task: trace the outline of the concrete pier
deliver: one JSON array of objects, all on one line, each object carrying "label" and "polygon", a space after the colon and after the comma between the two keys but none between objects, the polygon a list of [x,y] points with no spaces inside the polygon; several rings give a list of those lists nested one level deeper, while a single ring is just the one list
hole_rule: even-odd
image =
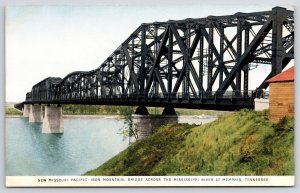
[{"label": "concrete pier", "polygon": [[140,140],[153,134],[154,131],[161,126],[164,125],[171,123],[177,123],[178,121],[178,116],[176,115],[144,115],[134,114],[132,115],[133,129],[137,132],[138,140]]},{"label": "concrete pier", "polygon": [[31,104],[24,104],[23,109],[23,117],[29,117],[30,112],[31,108]]},{"label": "concrete pier", "polygon": [[62,112],[62,108],[61,106],[55,107],[57,106],[46,106],[45,109],[45,115],[43,120],[42,133],[62,133],[64,132],[63,121]]},{"label": "concrete pier", "polygon": [[[155,130],[156,129],[163,125],[165,125],[171,123],[177,123],[178,121],[178,117],[176,114],[174,109],[169,107],[165,109],[163,115],[150,115],[145,107],[138,107],[136,113],[132,115],[132,118],[133,128],[137,134],[138,138],[137,140],[140,140],[148,136],[152,135]],[[172,112],[172,114],[168,116],[168,112]],[[137,114],[137,112],[142,112],[141,114]]]},{"label": "concrete pier", "polygon": [[38,122],[42,122],[43,118],[42,111],[42,106],[40,105],[31,105],[30,109],[29,118],[29,122],[33,123]]},{"label": "concrete pier", "polygon": [[255,111],[262,111],[268,109],[269,109],[269,99],[257,98],[254,99],[255,105]]}]

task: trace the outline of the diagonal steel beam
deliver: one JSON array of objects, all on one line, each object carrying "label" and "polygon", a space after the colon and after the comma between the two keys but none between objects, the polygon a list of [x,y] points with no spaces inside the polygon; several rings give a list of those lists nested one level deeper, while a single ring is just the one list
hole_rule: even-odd
[{"label": "diagonal steel beam", "polygon": [[[294,57],[287,57],[288,54],[290,54],[294,52],[292,47],[291,50],[287,53],[286,54],[284,57],[282,64],[282,68],[283,70]],[[266,81],[271,78],[272,78],[272,72],[269,73],[269,74],[260,85],[256,90],[266,89],[269,85],[270,84]]]},{"label": "diagonal steel beam", "polygon": [[189,57],[186,47],[185,43],[183,41],[174,25],[170,24],[170,29],[172,30],[173,34],[174,35],[176,40],[178,43],[178,45],[184,57],[187,58]]},{"label": "diagonal steel beam", "polygon": [[189,83],[189,87],[190,87],[195,98],[196,96],[197,98],[197,94],[195,89],[190,79],[188,79]]},{"label": "diagonal steel beam", "polygon": [[199,83],[199,78],[195,69],[193,65],[190,65],[190,67],[191,73],[194,79],[196,85],[198,89],[198,90],[203,92],[204,90],[203,86],[201,86],[203,85]]},{"label": "diagonal steel beam", "polygon": [[155,71],[155,74],[159,84],[161,88],[162,92],[165,97],[167,97],[167,91],[162,79],[162,78],[159,71],[158,70],[158,69],[153,70]]},{"label": "diagonal steel beam", "polygon": [[[220,55],[214,44],[210,45],[212,46],[212,50],[215,56],[216,56],[216,60],[220,63]],[[206,40],[209,41],[209,35],[206,30],[201,28],[201,30]],[[228,70],[224,65],[224,69],[223,69],[226,76],[229,74],[228,71]],[[232,89],[235,90],[236,90],[236,86],[234,82],[232,82],[231,85]],[[236,39],[237,35],[232,39],[232,42]],[[213,86],[214,82],[214,81],[212,81],[211,83]]]},{"label": "diagonal steel beam", "polygon": [[127,86],[124,90],[124,93],[123,94],[127,93],[128,94],[129,94],[128,91],[131,85],[131,76],[130,76],[128,81],[127,82]]},{"label": "diagonal steel beam", "polygon": [[218,90],[218,91],[222,91],[227,90],[228,86],[232,83],[236,75],[236,73],[239,69],[240,70],[249,62],[254,59],[253,53],[257,48],[266,36],[268,32],[272,29],[272,20],[270,17],[267,22],[263,25],[252,41],[243,54],[240,58],[240,59],[230,72],[221,85]]},{"label": "diagonal steel beam", "polygon": [[[237,38],[237,34],[236,34],[229,43],[232,45],[233,43]],[[227,44],[222,52],[224,54],[229,48],[228,44]],[[218,60],[218,58],[214,59],[213,63],[217,62]]]},{"label": "diagonal steel beam", "polygon": [[286,28],[290,33],[294,32],[294,27],[293,23],[292,23],[288,20],[287,19],[283,21],[283,23]]},{"label": "diagonal steel beam", "polygon": [[189,57],[192,57],[197,47],[198,43],[200,39],[200,31],[198,30],[194,30],[197,31],[193,42],[190,49],[190,53],[193,53],[189,55],[191,56]]},{"label": "diagonal steel beam", "polygon": [[223,30],[220,30],[220,26],[219,25],[215,25],[215,27],[218,31],[220,36],[223,38],[224,38],[225,41],[227,45],[227,49],[228,47],[232,52],[235,58],[237,57],[237,52],[232,45],[232,42],[234,41],[229,41]]},{"label": "diagonal steel beam", "polygon": [[[200,37],[199,33],[198,36],[197,34],[193,42],[191,47],[190,54],[188,54],[186,46],[179,34],[176,28],[172,25],[171,24],[170,29],[172,31],[175,37],[176,41],[177,41],[181,51],[182,51],[183,57],[187,59],[188,60],[188,64],[184,64],[181,70],[178,78],[174,86],[173,91],[175,93],[177,92],[183,79],[184,73],[185,73],[186,65],[188,65],[192,66],[192,65],[189,59],[194,53],[196,49],[197,44],[199,41]],[[201,87],[199,87],[199,90],[201,90]]]},{"label": "diagonal steel beam", "polygon": [[152,84],[154,76],[153,78],[153,76],[155,72],[154,73],[155,68],[157,68],[159,66],[160,60],[164,52],[168,38],[169,38],[169,26],[165,29],[164,36],[160,45],[160,46],[157,57],[156,56],[155,61],[150,72],[149,79],[147,82],[145,90],[146,93],[148,93]]},{"label": "diagonal steel beam", "polygon": [[216,68],[216,69],[212,77],[211,83],[210,84],[206,91],[210,91],[211,90],[214,83],[215,82],[218,75],[220,71],[219,68]]},{"label": "diagonal steel beam", "polygon": [[139,85],[138,83],[137,76],[134,71],[134,68],[132,59],[129,54],[128,49],[124,46],[123,45],[123,50],[126,57],[127,62],[130,72],[130,77],[132,77],[133,83],[135,87],[135,88],[137,91],[138,92]]},{"label": "diagonal steel beam", "polygon": [[[286,53],[285,54],[283,57],[283,58],[294,59],[294,47],[293,47]],[[285,67],[284,65],[283,68]]]}]

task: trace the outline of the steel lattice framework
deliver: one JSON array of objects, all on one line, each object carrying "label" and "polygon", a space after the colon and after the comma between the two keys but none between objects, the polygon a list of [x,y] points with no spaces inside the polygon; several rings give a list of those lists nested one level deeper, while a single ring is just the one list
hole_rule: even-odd
[{"label": "steel lattice framework", "polygon": [[[209,16],[205,18],[149,23],[142,23],[97,69],[87,72],[72,72],[63,79],[50,77],[34,85],[31,92],[27,93],[26,101],[15,106],[21,108],[25,103],[62,104],[98,104],[152,106],[166,106],[192,108],[223,109],[253,108],[253,100],[260,90],[268,86],[267,79],[281,72],[284,67],[294,58],[294,21],[293,12],[281,7],[275,7],[270,11],[250,13],[237,13],[233,15],[221,16]],[[265,80],[253,91],[249,91],[248,75],[252,64],[262,65],[271,64],[271,72],[265,76]]]}]

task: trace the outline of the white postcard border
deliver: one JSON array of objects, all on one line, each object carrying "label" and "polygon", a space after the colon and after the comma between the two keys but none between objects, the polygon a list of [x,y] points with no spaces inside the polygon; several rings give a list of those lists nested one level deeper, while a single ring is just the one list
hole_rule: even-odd
[{"label": "white postcard border", "polygon": [[295,176],[6,176],[6,187],[171,187],[169,186],[178,187],[212,187],[239,186],[241,187],[246,186],[295,186]]}]

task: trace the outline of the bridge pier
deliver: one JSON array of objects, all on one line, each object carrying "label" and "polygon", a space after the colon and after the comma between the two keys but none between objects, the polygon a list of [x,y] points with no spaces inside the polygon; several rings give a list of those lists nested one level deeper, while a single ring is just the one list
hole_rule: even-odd
[{"label": "bridge pier", "polygon": [[[136,131],[138,139],[136,140],[141,140],[146,137],[152,135],[155,130],[156,129],[163,125],[165,125],[171,123],[177,123],[178,121],[178,117],[175,112],[176,111],[172,108],[166,107],[163,112],[166,112],[162,114],[164,115],[151,115],[147,114],[144,108],[146,107],[141,108],[137,107],[144,110],[142,112],[145,114],[137,114],[138,110],[135,114],[132,115],[133,128],[135,132]],[[168,114],[168,112],[172,112],[172,114]],[[149,111],[146,108],[147,112]]]},{"label": "bridge pier", "polygon": [[23,117],[29,117],[30,112],[31,108],[31,105],[29,104],[24,104],[22,111],[23,111]]},{"label": "bridge pier", "polygon": [[256,98],[254,99],[255,107],[255,111],[262,111],[268,109],[269,109],[269,99],[260,98]]},{"label": "bridge pier", "polygon": [[43,120],[42,133],[63,133],[64,131],[63,122],[62,111],[62,107],[60,106],[46,106],[45,109],[45,115]]},{"label": "bridge pier", "polygon": [[29,122],[33,123],[38,122],[42,122],[43,118],[42,111],[42,106],[40,105],[31,105],[29,116]]}]

